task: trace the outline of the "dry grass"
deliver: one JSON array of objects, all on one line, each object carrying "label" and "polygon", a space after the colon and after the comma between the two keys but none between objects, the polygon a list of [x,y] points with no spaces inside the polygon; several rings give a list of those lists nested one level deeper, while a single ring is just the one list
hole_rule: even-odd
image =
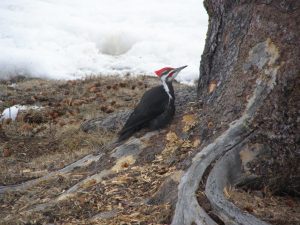
[{"label": "dry grass", "polygon": [[[115,137],[117,131],[97,130],[87,133],[83,132],[80,128],[82,122],[94,118],[105,118],[112,113],[133,108],[147,88],[153,86],[160,81],[149,77],[129,78],[103,77],[99,78],[91,77],[85,80],[65,81],[48,81],[37,79],[27,79],[18,81],[13,87],[9,81],[0,83],[1,90],[5,90],[3,95],[0,95],[0,110],[16,104],[41,106],[41,110],[28,110],[20,112],[16,121],[2,121],[0,133],[0,185],[15,184],[43,176],[60,169],[86,155],[96,152],[102,147],[109,144]],[[11,193],[7,193],[0,197],[0,215],[4,224],[42,223],[46,221],[61,224],[118,224],[125,222],[162,224],[170,219],[171,208],[169,204],[155,205],[145,205],[145,199],[155,193],[162,182],[174,171],[174,167],[167,168],[164,161],[158,160],[138,167],[127,163],[121,163],[122,170],[112,169],[113,174],[99,184],[87,184],[85,192],[70,199],[61,201],[42,210],[32,211],[36,206],[50,203],[71,187],[94,173],[94,164],[89,168],[78,168],[70,173],[51,177],[28,189]],[[98,217],[99,213],[115,209],[119,212],[117,217],[108,220]],[[111,164],[108,162],[102,162],[101,164]]]},{"label": "dry grass", "polygon": [[[168,129],[153,139],[147,148],[136,158],[127,157],[119,162],[105,156],[98,164],[94,163],[84,168],[76,168],[70,173],[61,174],[52,176],[25,190],[13,192],[8,192],[0,196],[0,224],[108,224],[112,225],[121,224],[169,224],[173,209],[169,203],[150,204],[146,202],[160,190],[166,180],[177,174],[186,166],[184,162],[201,143],[197,131],[197,115],[191,103],[180,113],[176,113],[176,119]],[[16,121],[3,121],[0,127],[0,185],[14,184],[40,177],[62,168],[86,155],[97,152],[113,140],[118,129],[110,131],[100,129],[87,133],[83,132],[80,128],[81,123],[92,118],[105,118],[112,113],[133,108],[147,88],[153,86],[159,82],[155,79],[147,77],[130,78],[104,77],[99,78],[91,77],[83,80],[67,81],[48,81],[37,79],[27,79],[18,81],[15,86],[11,86],[9,81],[0,83],[0,110],[16,104],[42,106],[41,111],[32,110],[21,112]],[[293,199],[270,196],[262,197],[238,190],[231,189],[226,192],[226,196],[236,204],[245,210],[265,220],[277,225],[286,224],[299,224],[299,203],[298,199]],[[76,195],[57,201],[59,197],[76,184],[98,172],[107,169],[111,172],[99,182],[89,181]],[[202,193],[198,196],[202,206],[207,204],[207,211],[211,211]]]},{"label": "dry grass", "polygon": [[133,105],[145,90],[145,85],[152,84],[156,80],[149,78],[146,81],[144,77],[137,79],[122,79],[114,77],[96,78],[91,77],[85,80],[63,81],[49,81],[37,79],[27,79],[19,81],[15,85],[11,85],[11,81],[3,81],[0,85],[3,95],[0,96],[0,110],[16,104],[25,105],[35,105],[43,107],[41,110],[27,110],[19,113],[17,121],[12,121],[8,120],[2,121],[2,130],[7,138],[0,141],[0,167],[1,171],[0,176],[0,184],[4,185],[7,184],[17,183],[40,176],[48,171],[59,169],[79,158],[96,150],[103,145],[108,143],[114,138],[115,134],[100,130],[93,133],[85,133],[80,130],[80,124],[86,120],[97,117],[101,117],[105,118],[107,114],[120,110],[133,107]]},{"label": "dry grass", "polygon": [[[4,121],[2,127],[6,137],[5,141],[0,143],[2,154],[0,158],[0,183],[4,185],[18,183],[45,175],[62,168],[88,154],[96,152],[102,147],[109,144],[115,137],[116,130],[109,131],[100,129],[87,133],[83,132],[80,128],[81,123],[92,118],[105,118],[112,113],[133,108],[147,88],[153,86],[160,81],[152,78],[142,77],[132,79],[128,78],[124,79],[108,77],[71,81],[47,81],[35,79],[19,81],[14,88],[10,88],[8,84],[0,84],[6,87],[7,95],[2,98],[2,108],[16,104],[36,105],[44,107],[40,111],[33,110],[20,113],[16,121]],[[0,196],[0,214],[4,219],[4,224],[41,223],[72,224],[120,224],[124,223],[145,224],[165,224],[170,221],[171,205],[167,203],[152,205],[146,204],[147,199],[156,193],[165,179],[177,171],[176,166],[170,166],[168,159],[164,158],[162,154],[165,135],[155,141],[156,146],[150,146],[136,160],[109,162],[113,159],[104,158],[99,164],[93,164],[85,168],[78,168],[70,173],[50,177],[27,189]],[[75,195],[62,200],[56,200],[67,190],[88,177],[106,168],[105,165],[109,166],[111,174],[99,183],[89,182]],[[195,126],[189,121],[179,122],[173,125],[169,129],[187,131]],[[177,150],[175,160],[183,160],[185,154],[190,153],[190,145]],[[113,213],[118,212],[111,218],[106,219],[102,215]],[[2,151],[8,148],[8,154],[4,156]],[[180,140],[181,143],[190,143],[189,140]],[[32,210],[40,207],[46,207],[39,210]]]},{"label": "dry grass", "polygon": [[296,225],[300,224],[300,199],[296,197],[293,198],[288,196],[275,196],[265,190],[266,191],[248,191],[248,192],[238,189],[230,188],[225,195],[226,197],[239,207],[245,211],[254,215],[263,220],[272,224],[279,225],[285,225],[287,224],[292,225]]}]

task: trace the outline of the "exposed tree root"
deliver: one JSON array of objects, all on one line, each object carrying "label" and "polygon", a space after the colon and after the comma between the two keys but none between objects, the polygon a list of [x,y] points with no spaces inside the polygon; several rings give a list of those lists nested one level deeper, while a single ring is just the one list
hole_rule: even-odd
[{"label": "exposed tree root", "polygon": [[49,180],[51,178],[55,176],[61,175],[65,175],[71,172],[76,168],[82,168],[87,166],[94,162],[98,161],[102,156],[103,155],[102,153],[96,155],[90,154],[80,159],[57,171],[52,172],[42,177],[28,181],[24,182],[20,184],[3,186],[0,186],[0,194],[2,194],[8,191],[18,191],[25,190],[32,187],[37,184],[43,181]]},{"label": "exposed tree root", "polygon": [[192,224],[192,222],[199,224],[216,224],[206,213],[199,205],[195,194],[198,188],[200,182],[204,173],[208,166],[225,152],[231,149],[245,138],[250,133],[244,125],[245,120],[241,118],[224,133],[211,144],[206,147],[194,157],[193,162],[191,166],[180,182],[178,196],[178,201],[176,207],[175,213],[172,224]]},{"label": "exposed tree root", "polygon": [[251,214],[245,213],[231,202],[226,199],[224,195],[224,190],[230,185],[234,185],[235,181],[240,178],[241,174],[241,162],[239,153],[242,148],[247,140],[238,145],[234,148],[228,152],[219,160],[216,163],[211,171],[207,180],[205,191],[207,197],[212,205],[214,209],[216,214],[227,224],[235,220],[235,224],[252,225],[265,225],[269,224],[258,219]]},{"label": "exposed tree root", "polygon": [[[264,101],[274,86],[276,77],[277,70],[275,70],[269,74],[265,74],[257,80],[255,89],[252,97],[249,101],[246,109],[241,118],[233,122],[227,130],[212,143],[205,147],[194,157],[191,165],[181,180],[178,192],[178,199],[175,212],[172,223],[173,225],[194,224],[192,223],[201,224],[216,224],[199,205],[196,197],[196,193],[204,173],[209,166],[228,151],[233,149],[247,138],[254,131],[249,128],[256,112],[262,105]],[[241,224],[235,216],[239,215],[240,211],[236,211],[232,214],[231,223],[234,224]],[[211,206],[216,207],[219,215],[226,214],[226,209],[218,208],[216,203]],[[248,216],[248,224],[257,224],[257,218]],[[219,197],[214,198],[214,202],[218,202],[221,199]],[[223,179],[219,176],[214,176],[214,179]],[[226,168],[220,167],[219,171]],[[229,155],[234,151],[230,151]],[[218,188],[222,188],[221,184]],[[207,190],[208,193],[211,190]]]},{"label": "exposed tree root", "polygon": [[[74,185],[56,198],[48,202],[36,205],[28,211],[34,212],[43,210],[56,204],[57,202],[65,200],[71,197],[73,197],[82,192],[88,187],[99,184],[104,178],[111,174],[116,173],[127,168],[123,167],[124,164],[128,165],[133,164],[139,153],[148,146],[147,141],[158,132],[150,132],[145,135],[139,139],[137,138],[132,138],[127,141],[121,145],[114,148],[110,153],[110,157],[116,159],[116,161],[111,168],[100,170],[102,171],[97,171],[97,173],[87,177]],[[101,154],[100,159],[104,154]]]},{"label": "exposed tree root", "polygon": [[[28,181],[18,184],[14,185],[0,186],[0,195],[8,191],[20,191],[25,190],[34,186],[41,182],[49,180],[49,179],[59,175],[65,175],[72,172],[75,168],[83,168],[89,166],[91,163],[99,161],[104,154],[105,153],[100,153],[95,155],[91,154],[87,155],[80,159],[57,171],[51,172],[48,174],[39,178]],[[155,132],[151,132],[146,135],[140,139],[134,138],[129,140],[120,146],[115,148],[114,147],[118,145],[115,143],[110,144],[104,148],[113,148],[112,151],[111,157],[119,159],[122,156],[127,156],[131,154],[138,154],[134,150],[140,151],[144,148],[139,147],[143,143],[140,141],[146,140],[155,134]],[[105,171],[98,171],[100,172],[89,177],[78,183],[68,190],[64,195],[70,194],[77,191],[79,187],[84,186],[84,184],[89,183],[92,181],[100,182],[103,179],[99,179],[99,177],[102,177],[101,173]],[[137,145],[138,147],[132,148]]]}]

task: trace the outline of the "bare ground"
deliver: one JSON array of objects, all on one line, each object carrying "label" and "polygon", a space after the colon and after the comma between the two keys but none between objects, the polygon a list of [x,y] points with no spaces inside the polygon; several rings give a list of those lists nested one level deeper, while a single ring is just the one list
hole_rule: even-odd
[{"label": "bare ground", "polygon": [[[95,118],[101,121],[132,109],[147,88],[157,85],[159,80],[149,77],[128,78],[109,77],[91,78],[82,80],[66,81],[48,81],[37,79],[23,79],[0,82],[0,110],[16,104],[42,106],[40,110],[27,110],[20,113],[16,121],[4,120],[0,128],[0,187],[17,184],[28,181],[37,181],[25,187],[0,194],[0,224],[170,224],[177,198],[177,186],[184,171],[190,164],[191,159],[202,144],[209,141],[209,136],[199,132],[197,111],[202,107],[194,102],[193,88],[175,83],[175,90],[177,94],[177,109],[175,119],[169,127],[151,136],[142,143],[143,149],[136,157],[129,156],[115,159],[110,145],[124,122],[113,118],[108,125],[84,132],[81,125]],[[299,201],[288,197],[260,196],[240,190],[230,189],[226,196],[241,208],[270,223],[279,224],[285,220],[297,223],[299,212]],[[215,129],[210,118],[201,118],[207,132],[213,133]],[[210,207],[205,196],[202,196],[199,189],[198,201],[208,212]],[[79,162],[78,165],[71,166],[73,162]],[[133,146],[137,139],[133,139],[131,146]],[[88,160],[79,161],[86,156]],[[136,136],[142,136],[143,131]]]},{"label": "bare ground", "polygon": [[300,199],[296,197],[286,196],[275,196],[270,193],[266,190],[250,191],[244,191],[240,189],[236,189],[232,188],[234,189],[225,190],[225,196],[231,201],[239,207],[245,211],[265,220],[266,221],[272,224],[283,225],[287,224],[291,225],[295,225],[300,224]]},{"label": "bare ground", "polygon": [[[176,197],[176,185],[181,175],[180,164],[196,145],[200,145],[200,140],[196,140],[195,135],[191,135],[184,140],[178,136],[196,127],[195,126],[194,103],[182,98],[183,105],[178,105],[175,121],[170,127],[170,131],[162,130],[158,138],[152,139],[152,143],[133,162],[131,157],[120,163],[106,154],[112,149],[104,148],[112,142],[124,121],[115,121],[115,126],[108,125],[108,130],[104,127],[87,132],[82,131],[81,125],[92,118],[107,118],[115,113],[132,109],[146,89],[158,84],[159,80],[149,77],[130,78],[104,77],[70,81],[48,81],[37,79],[21,79],[13,81],[3,81],[0,85],[1,99],[0,111],[15,104],[41,106],[39,110],[25,110],[20,112],[16,121],[6,120],[2,121],[0,136],[1,140],[0,145],[1,154],[0,161],[0,186],[19,184],[27,181],[28,185],[13,191],[7,191],[0,195],[0,224],[45,224],[49,223],[62,224],[119,224],[127,222],[138,224],[165,224],[170,222],[172,212],[171,205]],[[161,185],[167,185],[169,190],[173,191],[169,198],[163,199],[164,194],[157,191]],[[90,156],[91,161],[73,168],[71,164],[85,156]],[[80,191],[73,196],[64,195],[81,182]],[[103,178],[96,181],[88,177],[97,176],[97,171],[109,171]],[[183,89],[183,85],[175,83],[175,89]],[[188,94],[192,88],[188,88],[184,93]],[[63,169],[69,166],[72,170]]]}]

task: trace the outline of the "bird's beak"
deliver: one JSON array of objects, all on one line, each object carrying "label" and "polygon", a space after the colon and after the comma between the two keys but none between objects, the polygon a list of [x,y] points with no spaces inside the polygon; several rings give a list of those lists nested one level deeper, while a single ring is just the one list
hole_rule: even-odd
[{"label": "bird's beak", "polygon": [[187,65],[180,67],[175,69],[176,73],[178,70],[178,72],[187,67]]},{"label": "bird's beak", "polygon": [[187,67],[187,65],[180,67],[174,69],[174,70],[173,74],[171,78],[173,79],[171,80],[175,79],[177,75],[178,75],[180,71]]}]

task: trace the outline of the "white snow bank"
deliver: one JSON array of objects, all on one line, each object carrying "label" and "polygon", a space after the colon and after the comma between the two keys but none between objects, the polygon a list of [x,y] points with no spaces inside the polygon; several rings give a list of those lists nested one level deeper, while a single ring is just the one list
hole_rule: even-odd
[{"label": "white snow bank", "polygon": [[0,80],[16,75],[20,75],[61,79],[71,79],[93,74],[99,74],[120,75],[128,73],[137,74],[153,74],[153,71],[165,66],[175,66],[190,65],[178,77],[178,81],[190,82],[198,77],[199,63],[204,44],[207,27],[207,15],[204,9],[202,0],[151,0],[145,1],[133,0],[10,0],[0,0]]},{"label": "white snow bank", "polygon": [[32,106],[18,105],[14,105],[14,106],[7,108],[6,108],[0,116],[0,121],[4,120],[5,119],[9,119],[16,120],[18,113],[21,110],[28,110],[32,109],[37,110],[41,109],[43,107],[36,106]]}]

